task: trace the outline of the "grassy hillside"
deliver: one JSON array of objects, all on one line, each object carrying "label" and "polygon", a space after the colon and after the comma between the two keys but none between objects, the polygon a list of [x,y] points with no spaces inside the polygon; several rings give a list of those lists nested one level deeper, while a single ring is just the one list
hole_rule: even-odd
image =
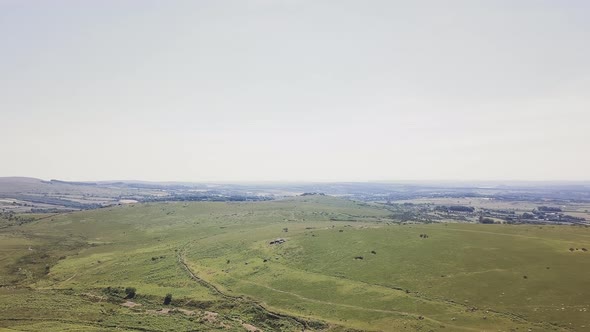
[{"label": "grassy hillside", "polygon": [[[590,252],[581,249],[590,247],[590,230],[580,227],[451,224],[401,225],[388,218],[389,212],[379,207],[331,197],[307,196],[280,201],[235,203],[218,202],[138,204],[65,214],[22,225],[2,228],[0,235],[0,328],[29,331],[104,330],[182,331],[187,330],[322,330],[494,331],[529,330],[582,331],[590,326],[587,295],[590,288]],[[126,299],[126,287],[136,288],[136,297]],[[173,295],[171,304],[162,304],[167,293]],[[269,245],[275,238],[284,238],[286,243]]]}]

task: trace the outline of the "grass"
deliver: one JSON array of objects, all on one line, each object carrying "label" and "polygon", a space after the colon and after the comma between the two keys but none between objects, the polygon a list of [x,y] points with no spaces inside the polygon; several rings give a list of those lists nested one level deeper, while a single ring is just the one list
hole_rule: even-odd
[{"label": "grass", "polygon": [[[590,324],[588,296],[590,264],[590,252],[568,248],[590,248],[590,230],[581,227],[454,224],[402,225],[388,219],[389,211],[376,206],[330,197],[305,196],[281,201],[229,203],[216,202],[138,204],[58,215],[22,225],[3,228],[0,232],[0,320],[0,329],[23,331],[135,330],[156,331],[185,330],[228,330],[245,331],[244,322],[265,330],[301,330],[302,323],[312,330],[504,331],[527,330],[584,331]],[[104,290],[136,287],[138,296],[131,301],[142,305],[133,308],[123,307],[124,294]],[[279,245],[268,245],[269,241],[280,236],[288,241]],[[164,306],[162,302],[168,292],[173,296],[172,305]],[[169,314],[157,312],[163,308],[178,309]],[[207,311],[217,313],[216,320],[208,320]],[[183,264],[198,278],[192,278]]]}]

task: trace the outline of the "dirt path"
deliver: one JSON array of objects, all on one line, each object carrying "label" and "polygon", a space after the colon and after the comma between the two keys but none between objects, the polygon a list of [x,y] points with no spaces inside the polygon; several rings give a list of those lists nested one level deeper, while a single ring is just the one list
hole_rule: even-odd
[{"label": "dirt path", "polygon": [[77,272],[75,273],[70,277],[67,279],[60,282],[59,283],[67,282],[71,280],[75,277],[76,277],[78,273]]}]

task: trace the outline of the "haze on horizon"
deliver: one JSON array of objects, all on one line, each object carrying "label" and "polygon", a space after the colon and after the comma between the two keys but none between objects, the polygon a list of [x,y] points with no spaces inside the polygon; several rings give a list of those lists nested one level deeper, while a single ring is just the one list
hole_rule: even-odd
[{"label": "haze on horizon", "polygon": [[437,180],[590,180],[590,42],[590,1],[363,1],[95,1],[32,1],[0,0],[0,154],[0,176],[26,176],[72,180],[287,181]]}]

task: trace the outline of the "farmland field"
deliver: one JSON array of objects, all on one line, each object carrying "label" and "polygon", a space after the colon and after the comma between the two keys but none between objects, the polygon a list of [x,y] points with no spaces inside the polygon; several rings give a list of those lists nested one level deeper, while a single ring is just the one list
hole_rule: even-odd
[{"label": "farmland field", "polygon": [[[362,203],[326,196],[305,196],[265,202],[185,202],[136,204],[55,215],[30,223],[2,228],[0,232],[0,331],[105,331],[109,330],[174,331],[197,330],[278,330],[471,331],[590,331],[590,250],[590,229],[581,226],[440,223],[426,224],[397,222],[382,205]],[[167,293],[173,296],[170,304],[162,304]],[[135,297],[128,295],[124,288],[136,289]],[[268,244],[278,238],[286,239],[284,243]]]}]

